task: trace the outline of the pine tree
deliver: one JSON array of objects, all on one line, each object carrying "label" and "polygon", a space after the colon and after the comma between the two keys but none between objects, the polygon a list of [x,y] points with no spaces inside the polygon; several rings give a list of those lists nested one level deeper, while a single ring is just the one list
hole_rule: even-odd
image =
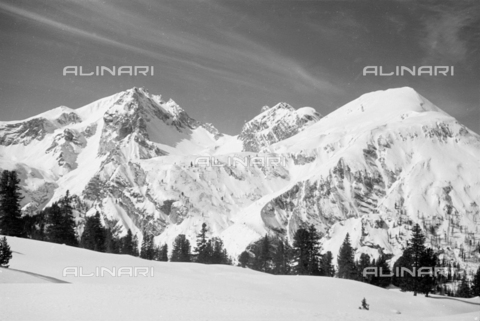
[{"label": "pine tree", "polygon": [[0,240],[0,267],[7,268],[9,267],[8,263],[12,257],[12,252],[9,245],[8,245],[6,237],[5,236],[1,239]]},{"label": "pine tree", "polygon": [[347,233],[345,240],[340,248],[339,253],[337,259],[338,267],[337,269],[339,278],[352,279],[356,279],[356,269],[354,259],[354,254],[353,249],[350,242],[349,234]]},{"label": "pine tree", "polygon": [[144,230],[144,234],[142,242],[141,249],[140,257],[149,260],[153,260],[154,258],[155,251],[154,250],[154,239],[153,235],[149,234],[147,234]]},{"label": "pine tree", "polygon": [[40,211],[35,215],[27,215],[23,217],[24,225],[25,237],[37,240],[45,240],[45,215],[44,211]]},{"label": "pine tree", "polygon": [[325,276],[332,277],[335,275],[335,269],[332,263],[333,259],[333,256],[331,252],[329,251],[328,251],[322,256],[321,263],[321,275]]},{"label": "pine tree", "polygon": [[247,266],[251,269],[258,271],[261,271],[261,262],[260,258],[261,246],[261,242],[262,238],[260,240],[248,246],[246,250],[249,254],[250,258],[247,263]]},{"label": "pine tree", "polygon": [[480,266],[479,266],[473,279],[471,290],[472,293],[471,293],[473,297],[480,296]]},{"label": "pine tree", "polygon": [[409,246],[411,250],[412,258],[412,267],[415,269],[414,272],[415,275],[413,279],[414,283],[414,296],[416,296],[419,289],[418,269],[421,267],[421,262],[423,254],[425,250],[425,237],[423,233],[419,224],[417,223],[412,230],[413,234]]},{"label": "pine tree", "polygon": [[240,266],[244,268],[246,267],[250,259],[250,256],[248,252],[247,251],[243,251],[240,255],[238,259],[239,263]]},{"label": "pine tree", "polygon": [[320,245],[320,240],[321,236],[317,231],[313,224],[311,224],[308,230],[309,235],[308,240],[308,254],[309,258],[308,267],[309,275],[321,275],[320,266],[321,257],[320,254],[321,250]]},{"label": "pine tree", "polygon": [[154,246],[152,253],[153,253],[152,260],[157,261],[159,261],[160,256],[161,252],[161,250],[160,246]]},{"label": "pine tree", "polygon": [[283,241],[283,251],[284,263],[283,261],[284,267],[284,274],[288,275],[292,273],[292,269],[294,261],[294,253],[293,248],[292,248],[287,240],[286,239],[284,243]]},{"label": "pine tree", "polygon": [[[440,273],[436,275],[436,281],[439,286],[445,284],[447,281],[447,277],[444,273]],[[436,265],[437,266],[441,267],[441,268],[446,270],[447,266],[446,262],[445,257],[440,261],[438,258]],[[443,292],[443,287],[442,290]]]},{"label": "pine tree", "polygon": [[387,261],[387,257],[384,254],[380,255],[377,261],[374,260],[371,265],[376,267],[378,272],[378,276],[373,276],[370,280],[370,284],[378,286],[385,288],[391,284],[391,276],[390,278],[391,271]]},{"label": "pine tree", "polygon": [[119,254],[120,252],[121,244],[119,236],[120,230],[120,226],[116,225],[115,226],[105,227],[105,242],[104,249],[105,247],[105,252],[110,253]]},{"label": "pine tree", "polygon": [[172,262],[189,262],[191,261],[190,256],[190,243],[188,239],[186,239],[186,235],[180,234],[175,239],[172,252],[171,261]]},{"label": "pine tree", "polygon": [[210,263],[209,261],[211,257],[212,253],[211,252],[211,247],[208,247],[208,241],[206,235],[208,231],[206,223],[203,223],[202,226],[200,233],[197,236],[197,247],[195,248],[195,252],[198,252],[196,262],[201,263]]},{"label": "pine tree", "polygon": [[102,225],[101,220],[100,213],[97,211],[94,215],[86,218],[84,230],[81,239],[80,244],[83,248],[101,252],[105,252],[105,246],[106,234],[105,230]]},{"label": "pine tree", "polygon": [[148,237],[147,250],[147,259],[152,260],[154,259],[155,251],[154,235],[152,234],[151,233]]},{"label": "pine tree", "polygon": [[308,230],[301,228],[296,231],[296,232],[294,236],[293,246],[294,256],[294,260],[296,264],[294,267],[294,272],[299,275],[309,275],[309,247],[308,243],[310,238]]},{"label": "pine tree", "polygon": [[273,274],[282,275],[286,275],[290,273],[290,270],[293,252],[291,248],[288,243],[280,239],[277,243],[277,246],[273,254]]},{"label": "pine tree", "polygon": [[147,259],[148,255],[147,250],[148,252],[148,245],[149,241],[148,240],[149,236],[148,235],[147,236],[145,231],[143,231],[142,244],[141,242],[140,253],[140,258]]},{"label": "pine tree", "polygon": [[0,232],[5,235],[23,237],[24,235],[24,223],[21,217],[20,201],[22,198],[20,192],[20,187],[19,185],[20,181],[17,177],[16,171],[10,171],[6,170],[2,172],[0,180]]},{"label": "pine tree", "polygon": [[211,264],[225,264],[230,265],[232,264],[230,259],[226,251],[226,249],[224,249],[223,241],[219,238],[215,237],[210,240],[209,243],[211,243],[211,247],[213,248],[212,255],[210,260]]},{"label": "pine tree", "polygon": [[203,259],[205,264],[215,264],[214,261],[214,239],[211,239],[207,241],[207,242],[204,249],[203,250],[202,259]]},{"label": "pine tree", "polygon": [[428,294],[435,288],[436,278],[434,274],[434,269],[436,266],[438,259],[436,255],[433,250],[434,249],[429,248],[425,248],[425,249],[421,256],[420,263],[422,267],[428,267],[432,269],[428,274],[423,274],[418,277],[419,283],[419,291],[426,294],[424,295],[428,298]]},{"label": "pine tree", "polygon": [[133,237],[132,242],[132,255],[136,257],[140,256],[139,255],[139,252],[138,237],[136,233]]},{"label": "pine tree", "polygon": [[371,266],[370,256],[368,254],[362,253],[359,260],[356,264],[358,280],[364,282],[370,283],[371,279],[371,276],[369,275],[366,277],[363,276],[363,273],[366,268]]},{"label": "pine tree", "polygon": [[68,189],[65,196],[58,201],[62,214],[63,218],[61,222],[62,233],[63,243],[73,246],[78,246],[78,243],[76,231],[76,224],[73,212],[73,208],[71,204],[72,202],[72,198],[69,193]]},{"label": "pine tree", "polygon": [[414,286],[413,277],[407,272],[402,272],[401,268],[409,269],[408,270],[413,272],[412,266],[413,266],[412,252],[410,248],[406,247],[401,257],[395,262],[394,266],[394,270],[397,270],[404,274],[399,275],[395,274],[392,279],[392,283],[396,286],[400,287],[402,291],[414,291]]},{"label": "pine tree", "polygon": [[[43,214],[41,210],[38,214],[34,215],[27,215],[23,217],[25,236],[26,238],[37,239],[41,239],[41,235],[39,223],[41,218],[43,218],[41,214]],[[45,227],[43,226],[42,230]]]},{"label": "pine tree", "polygon": [[120,253],[129,255],[133,255],[133,237],[132,233],[130,229],[128,229],[127,234],[123,237],[121,238],[120,243]]},{"label": "pine tree", "polygon": [[168,262],[168,246],[169,245],[165,244],[160,247],[160,251],[158,259],[158,261]]},{"label": "pine tree", "polygon": [[305,228],[298,229],[294,236],[293,248],[294,252],[294,260],[296,263],[294,270],[296,274],[311,275],[321,275],[320,266],[321,257],[320,253],[321,251],[319,243],[320,237],[315,228],[314,225],[310,225],[308,229],[303,229]]},{"label": "pine tree", "polygon": [[[432,291],[435,283],[435,279],[433,274],[433,270],[435,267],[438,260],[433,250],[425,247],[425,238],[418,223],[412,229],[412,236],[402,256],[395,263],[394,268],[397,269],[405,268],[412,272],[405,272],[403,276],[394,276],[393,283],[398,286],[404,291],[413,291],[415,297],[418,292],[425,293],[428,297],[428,293]],[[420,268],[431,268],[432,275],[420,275]]]},{"label": "pine tree", "polygon": [[73,214],[73,210],[71,204],[71,198],[68,191],[67,191],[66,195],[57,202],[53,203],[50,207],[44,209],[45,217],[46,230],[45,232],[47,241],[73,246],[77,246],[78,242],[76,232],[76,223]]},{"label": "pine tree", "polygon": [[69,245],[77,245],[75,231],[69,218],[66,218],[63,213],[61,208],[57,202],[55,202],[49,207],[44,209],[46,217],[46,240],[50,242],[62,244],[63,243]]},{"label": "pine tree", "polygon": [[261,271],[265,272],[270,273],[272,264],[272,255],[271,253],[272,251],[270,239],[269,240],[267,233],[261,241],[259,257],[259,263]]},{"label": "pine tree", "polygon": [[455,295],[457,297],[466,298],[470,298],[472,293],[471,294],[471,289],[466,278],[466,275],[464,275],[462,279],[459,287]]}]

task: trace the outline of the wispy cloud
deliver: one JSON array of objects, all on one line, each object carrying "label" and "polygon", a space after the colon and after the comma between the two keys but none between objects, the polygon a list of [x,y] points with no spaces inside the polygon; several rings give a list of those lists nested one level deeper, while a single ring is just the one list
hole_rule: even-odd
[{"label": "wispy cloud", "polygon": [[[434,6],[429,6],[427,9],[433,14],[427,16],[424,21],[425,31],[424,36],[421,40],[421,44],[426,52],[425,62],[446,63],[463,63],[474,51],[478,55],[480,35],[480,6],[475,2],[456,2],[456,6],[445,4]],[[465,33],[468,29],[470,29],[469,33]],[[474,29],[476,25],[476,32]]]},{"label": "wispy cloud", "polygon": [[[0,4],[0,9],[62,32],[94,42],[128,51],[160,61],[164,64],[173,64],[183,71],[178,71],[188,77],[207,73],[211,77],[219,77],[224,80],[249,86],[257,86],[265,81],[281,80],[290,84],[292,88],[304,91],[313,90],[328,91],[339,94],[342,90],[328,80],[310,73],[301,63],[259,43],[233,30],[221,30],[207,24],[203,26],[204,30],[196,30],[188,26],[185,13],[179,12],[176,8],[153,2],[139,2],[139,7],[153,6],[152,10],[160,15],[153,17],[112,2],[67,1],[68,6],[61,8],[70,19],[68,22],[62,21],[41,11],[28,10],[12,5]],[[215,5],[215,10],[226,12],[221,6]],[[179,17],[177,21],[171,17]],[[128,37],[123,34],[128,31]]]},{"label": "wispy cloud", "polygon": [[143,50],[102,36],[97,34],[88,32],[54,20],[48,18],[39,14],[17,7],[3,3],[0,3],[0,8],[8,12],[19,16],[25,18],[29,19],[36,22],[59,30],[65,32],[84,38],[96,41],[102,43],[115,46],[127,50],[131,50],[139,53],[148,54],[148,52]]},{"label": "wispy cloud", "polygon": [[[214,71],[202,65],[187,59],[183,59],[179,58],[174,55],[168,55],[161,52],[129,44],[125,41],[118,41],[106,36],[101,35],[97,32],[91,32],[75,27],[71,25],[54,20],[46,16],[14,6],[0,3],[0,9],[12,14],[28,19],[37,23],[51,28],[60,32],[69,34],[72,36],[79,37],[90,41],[124,50],[157,60],[173,62],[173,61],[192,66],[201,69],[213,72]],[[101,27],[106,25],[110,31],[118,30],[119,25],[107,23],[109,14],[104,10],[104,16],[100,17],[98,21],[103,21]],[[158,42],[161,44],[168,45],[168,47],[175,48],[180,46],[174,45],[176,39],[167,36],[168,41]],[[124,17],[118,14],[119,10],[113,10],[109,12],[116,18],[112,20],[121,21]],[[148,40],[155,44],[155,40],[162,40],[162,37],[154,39],[148,38],[148,33],[144,33],[140,39],[144,40]],[[123,20],[123,23],[128,25],[135,25],[135,20]],[[191,44],[187,47],[181,48],[186,51],[190,50],[195,45]],[[83,3],[88,6],[91,3]],[[142,29],[145,31],[149,31],[149,29]],[[100,13],[97,10],[97,15]]]}]

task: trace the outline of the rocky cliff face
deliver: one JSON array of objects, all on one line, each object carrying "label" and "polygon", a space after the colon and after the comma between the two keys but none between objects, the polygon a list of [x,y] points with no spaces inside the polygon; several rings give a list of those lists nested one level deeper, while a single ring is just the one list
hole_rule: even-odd
[{"label": "rocky cliff face", "polygon": [[[373,257],[389,252],[397,258],[406,243],[412,225],[418,222],[425,230],[429,244],[443,251],[450,258],[458,260],[461,251],[467,252],[467,265],[475,260],[475,247],[480,237],[480,176],[472,174],[480,172],[480,138],[411,89],[403,88],[366,94],[323,118],[310,107],[296,109],[285,103],[263,108],[261,113],[246,124],[238,137],[221,134],[213,125],[196,122],[172,100],[165,101],[141,88],[133,88],[75,110],[61,107],[24,121],[0,123],[0,169],[16,169],[19,173],[25,198],[22,203],[25,213],[32,214],[59,198],[68,190],[75,196],[77,214],[81,217],[100,211],[136,234],[144,230],[155,235],[157,243],[171,242],[181,232],[193,241],[203,221],[209,225],[211,235],[222,237],[231,255],[238,255],[248,244],[266,233],[291,240],[298,227],[314,224],[323,233],[322,248],[336,253],[346,234],[350,233],[357,255],[367,253]],[[242,159],[281,157],[283,162],[273,165],[231,163],[232,156]],[[198,156],[216,158],[209,166],[198,165]],[[238,142],[238,150],[228,148]]]},{"label": "rocky cliff face", "polygon": [[249,152],[258,152],[270,145],[290,137],[296,134],[319,120],[322,117],[313,108],[305,107],[297,111],[293,107],[286,103],[280,103],[271,108],[264,106],[261,110],[261,114],[245,124],[238,138],[243,141],[244,151]]}]

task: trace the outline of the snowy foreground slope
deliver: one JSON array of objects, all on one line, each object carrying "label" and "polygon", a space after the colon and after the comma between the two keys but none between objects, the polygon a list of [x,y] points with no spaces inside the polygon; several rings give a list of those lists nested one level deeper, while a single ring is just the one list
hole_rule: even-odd
[{"label": "snowy foreground slope", "polygon": [[[107,218],[118,221],[124,234],[129,229],[141,236],[142,231],[155,235],[156,244],[171,243],[178,234],[185,234],[193,243],[203,221],[207,223],[211,235],[222,238],[229,253],[235,258],[252,242],[267,234],[291,241],[298,227],[313,224],[326,236],[322,239],[323,251],[331,250],[335,257],[344,236],[349,233],[358,258],[362,252],[374,258],[383,253],[398,258],[410,236],[411,227],[418,222],[427,234],[427,244],[469,269],[476,268],[479,253],[474,250],[480,238],[480,147],[480,137],[410,88],[406,87],[368,93],[323,117],[311,107],[295,109],[286,103],[264,108],[235,136],[219,133],[213,125],[196,122],[172,100],[166,101],[142,88],[135,88],[104,98],[78,109],[59,107],[22,121],[0,122],[0,169],[17,170],[22,181],[23,209],[26,214],[34,214],[64,195],[67,190],[73,195],[80,235],[85,217],[99,211]],[[255,157],[279,156],[285,161],[275,166],[248,166],[228,163],[228,157]],[[214,157],[224,166],[203,166],[195,163],[202,156]]]},{"label": "snowy foreground slope", "polygon": [[[460,299],[435,296],[427,298],[393,290],[387,290],[358,282],[333,278],[300,276],[274,276],[232,266],[211,266],[189,263],[154,262],[128,256],[107,254],[51,243],[8,237],[8,242],[14,252],[9,269],[0,269],[0,311],[2,320],[225,320],[376,320],[456,320],[475,321],[480,319],[480,298]],[[86,277],[62,276],[63,268],[72,266],[82,267],[85,274],[95,271],[95,267],[153,267],[153,276],[124,277]],[[370,311],[359,310],[358,306],[364,296],[370,305]]]}]

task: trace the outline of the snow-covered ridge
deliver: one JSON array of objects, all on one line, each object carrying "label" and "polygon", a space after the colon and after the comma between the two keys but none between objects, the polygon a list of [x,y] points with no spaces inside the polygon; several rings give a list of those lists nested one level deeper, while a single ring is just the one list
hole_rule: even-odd
[{"label": "snow-covered ridge", "polygon": [[287,103],[280,103],[270,108],[264,106],[261,110],[262,112],[244,125],[238,139],[243,141],[244,151],[257,152],[267,147],[272,144],[283,140],[296,134],[316,122],[322,117],[312,107],[304,107],[296,110]]},{"label": "snow-covered ridge", "polygon": [[[480,176],[471,174],[480,172],[480,137],[410,88],[399,88],[365,94],[324,117],[310,107],[296,109],[285,103],[262,109],[259,115],[247,122],[238,136],[223,135],[211,124],[202,124],[193,119],[172,100],[166,101],[142,88],[132,88],[74,110],[62,107],[22,121],[0,123],[0,169],[16,169],[20,174],[25,198],[22,204],[26,213],[33,213],[59,198],[68,190],[77,198],[77,214],[81,217],[100,211],[137,234],[145,229],[155,235],[157,243],[171,242],[181,232],[193,241],[202,223],[207,222],[212,236],[221,236],[231,255],[237,255],[251,242],[267,233],[290,240],[297,228],[311,223],[324,233],[324,249],[336,252],[346,233],[350,234],[358,255],[368,253],[374,257],[381,253],[399,255],[408,237],[411,224],[418,222],[424,227],[431,245],[443,249],[449,258],[457,259],[462,248],[469,253],[466,264],[472,264],[475,254],[471,244],[480,238]],[[286,158],[286,163],[271,167],[220,166],[206,167],[195,165],[198,156],[233,157],[276,155]]]}]

